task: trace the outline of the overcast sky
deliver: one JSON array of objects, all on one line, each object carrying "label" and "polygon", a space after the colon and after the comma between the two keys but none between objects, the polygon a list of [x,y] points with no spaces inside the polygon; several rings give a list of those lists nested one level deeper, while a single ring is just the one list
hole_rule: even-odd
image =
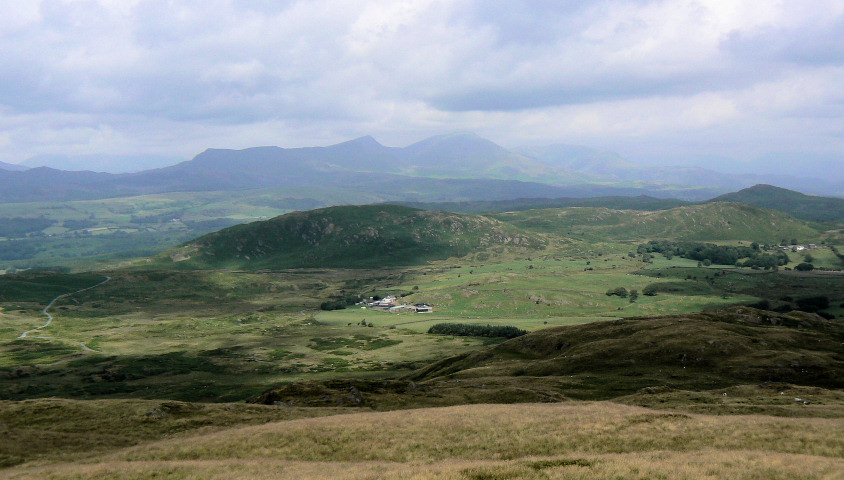
[{"label": "overcast sky", "polygon": [[712,155],[746,160],[770,151],[806,151],[841,157],[844,152],[844,0],[600,1],[456,1],[98,0],[0,0],[0,160],[15,163],[37,154],[157,154],[189,158],[208,147],[239,148],[261,145],[290,147],[332,144],[369,133],[386,145],[403,146],[435,134],[469,130],[505,146],[569,143],[609,149],[639,161],[680,161]]}]

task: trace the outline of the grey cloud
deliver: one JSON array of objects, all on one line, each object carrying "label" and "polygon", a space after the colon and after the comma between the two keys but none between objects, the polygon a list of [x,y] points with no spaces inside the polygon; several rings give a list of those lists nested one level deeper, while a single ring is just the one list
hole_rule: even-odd
[{"label": "grey cloud", "polygon": [[[659,29],[673,21],[695,23],[697,13],[679,2],[465,1],[354,2],[238,0],[145,0],[132,4],[46,0],[40,3],[41,19],[20,28],[0,29],[0,123],[11,142],[0,153],[31,156],[52,149],[126,149],[120,143],[165,150],[226,140],[239,146],[296,141],[330,142],[370,133],[378,137],[420,139],[419,134],[463,129],[511,136],[496,141],[518,143],[519,136],[556,143],[560,129],[541,130],[541,124],[570,122],[572,113],[594,112],[595,129],[567,142],[611,143],[620,151],[625,143],[647,151],[649,141],[675,149],[711,146],[710,136],[729,134],[732,148],[744,142],[768,143],[780,129],[789,129],[792,140],[805,130],[807,142],[828,142],[819,132],[841,131],[828,124],[840,116],[844,87],[835,86],[836,76],[819,70],[839,66],[844,55],[844,17],[831,15],[822,23],[782,21],[746,29],[738,20],[732,33],[713,46],[695,37],[699,33]],[[689,97],[706,93],[721,95],[724,103],[735,103],[739,118],[710,130],[679,131],[647,117],[673,117]],[[774,84],[797,74],[830,78],[818,100],[795,99],[779,111],[756,99],[752,109],[743,107],[744,92],[761,83]],[[640,101],[648,114],[632,113],[623,103]],[[678,18],[656,18],[648,9],[663,9]],[[759,128],[735,129],[741,123],[758,122]],[[533,126],[529,132],[512,128],[513,123]],[[792,118],[812,119],[810,129]]]},{"label": "grey cloud", "polygon": [[817,66],[834,65],[844,65],[844,15],[831,18],[827,24],[802,25],[800,29],[785,27],[770,27],[758,32],[737,32],[731,35],[723,46],[725,52],[742,60],[755,63],[770,62]]}]

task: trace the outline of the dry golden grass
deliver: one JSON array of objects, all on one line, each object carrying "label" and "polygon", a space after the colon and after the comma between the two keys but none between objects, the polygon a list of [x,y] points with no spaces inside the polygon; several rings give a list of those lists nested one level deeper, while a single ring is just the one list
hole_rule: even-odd
[{"label": "dry golden grass", "polygon": [[473,405],[442,408],[358,414],[288,421],[220,432],[201,437],[190,443],[159,442],[125,451],[117,458],[128,460],[177,460],[269,457],[308,461],[435,461],[453,458],[470,459],[510,459],[540,455],[554,455],[560,452],[617,453],[668,450],[682,451],[715,448],[727,450],[748,449],[844,458],[844,419],[795,419],[760,416],[715,416],[679,414],[603,402],[573,403],[557,404],[501,405]]},{"label": "dry golden grass", "polygon": [[177,479],[288,478],[389,478],[404,479],[607,478],[704,478],[771,479],[844,478],[844,418],[789,418],[762,416],[719,416],[676,413],[608,403],[569,402],[556,404],[481,405],[385,412],[371,412],[284,421],[158,441],[66,463],[30,463],[0,472],[0,478],[87,479],[126,479],[173,478]]},{"label": "dry golden grass", "polygon": [[94,480],[141,480],[157,478],[188,480],[215,480],[252,479],[256,480],[341,478],[353,480],[376,479],[418,480],[579,479],[708,479],[765,480],[838,479],[844,475],[844,467],[840,459],[749,451],[730,452],[707,450],[692,453],[659,451],[642,454],[620,454],[538,457],[507,461],[493,460],[448,460],[422,463],[368,462],[306,462],[271,459],[170,461],[166,462],[114,462],[79,465],[63,464],[0,472],[0,477],[19,480],[35,478],[49,480],[89,479]]},{"label": "dry golden grass", "polygon": [[271,422],[278,422],[298,418],[337,414],[346,411],[339,408],[278,408],[260,405],[232,404],[209,404],[127,399],[121,400],[74,400],[51,398],[16,402],[0,400],[0,467],[28,461],[61,459],[66,461],[169,437],[189,435]]}]

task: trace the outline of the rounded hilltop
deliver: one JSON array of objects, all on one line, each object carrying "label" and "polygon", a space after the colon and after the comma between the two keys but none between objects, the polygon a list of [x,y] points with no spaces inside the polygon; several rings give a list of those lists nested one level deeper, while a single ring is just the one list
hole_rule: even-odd
[{"label": "rounded hilltop", "polygon": [[373,268],[387,266],[410,265],[459,256],[494,247],[513,249],[541,249],[546,243],[539,235],[524,232],[506,223],[483,216],[421,210],[403,206],[383,204],[359,206],[339,206],[286,214],[269,220],[230,227],[195,239],[159,256],[159,262],[180,268],[226,268],[245,269],[284,268]]}]

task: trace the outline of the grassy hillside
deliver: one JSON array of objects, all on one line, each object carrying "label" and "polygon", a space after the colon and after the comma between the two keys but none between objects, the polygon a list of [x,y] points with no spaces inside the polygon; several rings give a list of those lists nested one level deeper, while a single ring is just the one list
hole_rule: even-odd
[{"label": "grassy hillside", "polygon": [[332,207],[304,212],[295,212],[266,221],[232,227],[202,237],[166,254],[170,264],[193,268],[239,268],[244,269],[330,267],[353,268],[419,264],[427,261],[461,256],[494,246],[503,246],[521,249],[541,249],[545,243],[539,236],[522,232],[510,225],[486,217],[422,211],[400,205]]},{"label": "grassy hillside", "polygon": [[728,201],[733,202],[740,202],[760,207],[774,209],[786,212],[796,217],[814,221],[829,222],[844,222],[844,199],[838,198],[806,195],[795,191],[769,185],[757,185],[739,191],[719,196],[711,201],[716,202]]},{"label": "grassy hillside", "polygon": [[[840,346],[844,338],[844,326],[839,322],[800,312],[781,314],[742,307],[727,310],[674,316],[642,317],[546,329],[510,340],[488,350],[443,360],[419,372],[416,379],[528,377],[552,377],[565,379],[567,386],[559,386],[567,395],[585,398],[611,398],[655,385],[698,390],[752,382],[781,382],[837,388],[844,388],[844,359],[840,354]],[[570,375],[578,381],[567,382]]]},{"label": "grassy hillside", "polygon": [[790,479],[835,478],[842,468],[841,418],[818,421],[767,417],[688,415],[606,403],[596,404],[558,404],[465,406],[397,412],[367,412],[334,417],[299,419],[170,438],[87,458],[74,464],[71,459],[39,465],[34,463],[5,471],[7,478],[96,479],[147,479],[164,477],[178,479],[301,479],[350,478],[465,480],[492,479],[628,479],[675,478]]},{"label": "grassy hillside", "polygon": [[724,202],[685,206],[654,212],[613,210],[606,208],[577,207],[564,209],[536,210],[498,214],[493,217],[527,230],[564,235],[576,234],[590,237],[627,241],[647,238],[672,239],[693,241],[740,240],[775,243],[785,239],[795,238],[801,241],[819,238],[820,233],[806,223],[783,213],[737,203]]}]

